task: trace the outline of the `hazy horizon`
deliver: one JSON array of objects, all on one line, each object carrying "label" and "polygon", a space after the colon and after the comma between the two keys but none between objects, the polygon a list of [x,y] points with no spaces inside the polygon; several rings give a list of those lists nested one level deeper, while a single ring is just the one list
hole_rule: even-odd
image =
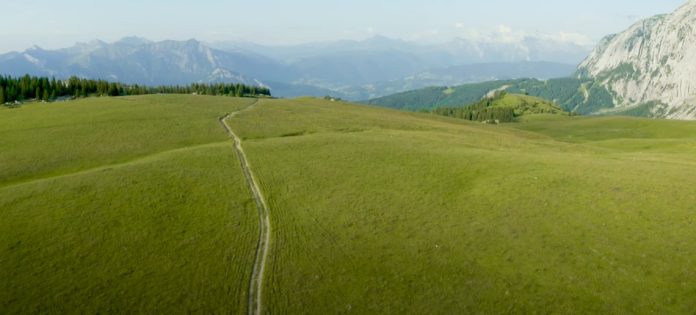
[{"label": "hazy horizon", "polygon": [[[80,42],[99,40],[110,42],[129,36],[143,37],[153,41],[197,39],[205,42],[244,41],[274,46],[342,40],[360,40],[376,36],[423,42],[442,42],[457,38],[497,42],[516,41],[529,36],[574,43],[589,47],[606,35],[619,32],[638,20],[652,15],[671,12],[685,2],[681,0],[649,1],[635,1],[623,0],[608,2],[599,0],[546,3],[540,0],[530,0],[523,3],[509,0],[496,0],[483,3],[468,1],[438,0],[425,4],[421,1],[383,1],[377,4],[364,0],[359,0],[348,3],[332,3],[314,0],[302,0],[289,3],[278,1],[268,1],[261,6],[250,2],[228,1],[208,1],[191,6],[189,2],[159,0],[142,3],[132,0],[121,1],[117,7],[94,6],[84,0],[76,0],[54,3],[47,0],[6,3],[6,12],[14,12],[0,20],[0,53],[24,50],[34,45],[47,49],[66,48]],[[155,15],[158,23],[151,23]]]}]

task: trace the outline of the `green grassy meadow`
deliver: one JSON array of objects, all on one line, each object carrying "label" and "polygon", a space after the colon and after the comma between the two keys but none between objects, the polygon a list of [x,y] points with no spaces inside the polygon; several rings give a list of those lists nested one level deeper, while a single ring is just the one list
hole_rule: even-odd
[{"label": "green grassy meadow", "polygon": [[[269,314],[359,314],[636,313],[685,314],[696,310],[696,193],[696,123],[619,117],[524,116],[521,123],[490,125],[437,116],[306,98],[290,100],[263,100],[227,121],[243,141],[244,150],[270,207],[271,245],[264,280],[264,311]],[[0,110],[0,280],[0,313],[128,312],[211,313],[244,313],[258,229],[257,213],[230,141],[216,118],[252,103],[251,99],[180,96],[150,96],[80,101]]]},{"label": "green grassy meadow", "polygon": [[205,97],[156,96],[107,99],[91,99],[46,105],[38,104],[0,112],[0,235],[0,314],[58,313],[240,313],[246,310],[246,296],[255,247],[258,221],[253,203],[229,140],[216,118],[249,104],[252,100]]},{"label": "green grassy meadow", "polygon": [[235,117],[232,122],[239,134],[249,139],[244,145],[270,202],[274,230],[267,299],[269,313],[437,313],[687,313],[695,309],[696,273],[692,267],[696,252],[691,240],[695,237],[696,195],[690,193],[696,181],[696,124],[628,118],[544,118],[506,126],[490,126],[450,119],[357,106],[303,100],[299,101],[263,101],[257,109]]}]

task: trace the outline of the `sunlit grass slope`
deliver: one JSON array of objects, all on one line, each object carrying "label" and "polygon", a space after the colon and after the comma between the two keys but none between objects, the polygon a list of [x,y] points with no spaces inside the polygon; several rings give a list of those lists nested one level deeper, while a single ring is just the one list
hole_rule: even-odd
[{"label": "sunlit grass slope", "polygon": [[[583,313],[689,313],[696,309],[696,244],[696,123],[613,117],[592,118],[543,115],[524,116],[521,123],[494,126],[437,116],[310,99],[263,100],[228,121],[244,141],[243,146],[269,204],[273,238],[264,277],[264,311],[271,314],[354,314]],[[250,104],[254,100],[181,96],[100,99],[0,110],[0,296],[0,313],[245,313],[259,219],[236,157],[218,117]]]},{"label": "sunlit grass slope", "polygon": [[541,118],[505,126],[490,126],[439,117],[304,99],[300,100],[262,100],[257,107],[230,120],[230,124],[246,140],[244,146],[270,204],[273,238],[265,294],[268,313],[448,314],[459,313],[683,313],[696,309],[696,269],[692,268],[696,257],[696,194],[696,123],[620,118]]},{"label": "sunlit grass slope", "polygon": [[217,122],[218,116],[254,101],[249,99],[198,97],[181,95],[147,97],[93,98],[71,102],[28,105],[18,109],[6,109],[0,112],[0,166],[0,185],[77,171],[106,164],[123,162],[145,155],[172,149],[226,140],[226,135]]},{"label": "sunlit grass slope", "polygon": [[90,99],[45,105],[37,104],[0,112],[0,277],[0,313],[240,313],[246,311],[246,291],[256,243],[257,221],[256,212],[230,141],[217,120],[220,116],[249,104],[254,100],[187,96],[149,96],[142,97]]}]

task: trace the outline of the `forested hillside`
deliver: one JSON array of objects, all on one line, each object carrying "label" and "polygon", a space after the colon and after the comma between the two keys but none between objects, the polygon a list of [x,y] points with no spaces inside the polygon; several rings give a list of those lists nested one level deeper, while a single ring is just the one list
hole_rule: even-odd
[{"label": "forested hillside", "polygon": [[475,103],[466,106],[454,107],[440,107],[433,110],[435,114],[473,121],[502,123],[513,122],[520,116],[534,114],[570,114],[553,103],[543,99],[526,95],[514,94],[510,94],[504,91],[499,91],[493,96],[485,98]]},{"label": "forested hillside", "polygon": [[565,111],[586,114],[596,113],[607,108],[612,108],[614,103],[613,96],[608,90],[591,80],[584,80],[573,78],[561,78],[548,80],[526,79],[487,82],[475,84],[470,84],[454,87],[433,87],[401,93],[367,101],[370,104],[394,108],[417,110],[425,109],[430,110],[440,107],[462,106],[464,104],[470,104],[480,100],[492,91],[503,90],[515,94],[522,94],[542,98],[553,102]]}]

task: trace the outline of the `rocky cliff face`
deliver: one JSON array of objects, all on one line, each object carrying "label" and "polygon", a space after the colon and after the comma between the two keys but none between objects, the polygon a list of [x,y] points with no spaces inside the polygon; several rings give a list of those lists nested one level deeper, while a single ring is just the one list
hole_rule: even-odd
[{"label": "rocky cliff face", "polygon": [[641,110],[648,116],[678,119],[696,119],[696,0],[690,0],[671,14],[657,16],[638,22],[622,33],[606,37],[583,63],[579,67],[580,76],[593,78],[614,93],[614,111]]}]

